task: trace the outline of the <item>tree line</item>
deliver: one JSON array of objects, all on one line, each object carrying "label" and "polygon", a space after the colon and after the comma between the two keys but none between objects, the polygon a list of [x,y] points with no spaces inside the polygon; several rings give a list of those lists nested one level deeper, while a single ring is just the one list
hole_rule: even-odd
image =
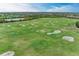
[{"label": "tree line", "polygon": [[[6,23],[10,22],[23,21],[36,19],[41,18],[59,18],[63,17],[70,18],[74,18],[79,19],[79,14],[69,13],[24,13],[20,14],[22,13],[19,14],[15,13],[11,14],[6,14],[8,13],[0,15],[0,23]],[[8,21],[5,19],[14,19],[15,18],[24,18],[19,20],[14,20]]]}]

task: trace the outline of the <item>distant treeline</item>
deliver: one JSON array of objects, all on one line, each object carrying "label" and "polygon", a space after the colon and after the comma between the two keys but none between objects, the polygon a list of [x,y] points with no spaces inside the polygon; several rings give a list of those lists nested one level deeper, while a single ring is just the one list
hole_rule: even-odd
[{"label": "distant treeline", "polygon": [[[26,13],[22,12],[16,12],[14,13],[0,13],[0,23],[14,22],[18,21],[22,21],[31,20],[39,18],[58,18],[62,17],[71,18],[79,19],[79,14],[77,13],[59,13],[45,12],[24,12]],[[8,21],[5,19],[14,19],[15,18],[24,18],[19,20],[14,20]]]},{"label": "distant treeline", "polygon": [[29,20],[41,18],[60,18],[62,17],[66,18],[79,19],[79,14],[66,14],[62,13],[64,14],[60,13],[56,13],[58,14],[54,13],[55,14],[50,13],[51,14],[37,14],[26,16],[24,18],[25,20]]}]

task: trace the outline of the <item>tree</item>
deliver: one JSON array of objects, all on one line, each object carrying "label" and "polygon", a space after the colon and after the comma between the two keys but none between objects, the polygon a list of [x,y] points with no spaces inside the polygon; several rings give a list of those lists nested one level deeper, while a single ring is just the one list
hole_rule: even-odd
[{"label": "tree", "polygon": [[79,21],[76,22],[76,27],[79,28]]}]

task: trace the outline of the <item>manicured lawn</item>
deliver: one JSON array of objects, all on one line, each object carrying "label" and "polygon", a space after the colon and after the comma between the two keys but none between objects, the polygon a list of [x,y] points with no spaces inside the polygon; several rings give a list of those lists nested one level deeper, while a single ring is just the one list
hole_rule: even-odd
[{"label": "manicured lawn", "polygon": [[[33,56],[40,55],[58,55],[56,56],[61,55],[79,55],[79,29],[78,29],[74,26],[76,21],[79,19],[75,20],[77,19],[60,18],[39,18],[41,19],[37,19],[28,21],[18,22],[8,23],[4,23],[0,24],[0,54],[5,52],[8,51],[15,51],[16,54],[14,54],[19,56],[22,55],[22,56],[25,55],[23,56],[28,55],[35,55]],[[63,35],[64,37],[65,35],[69,36],[73,36],[75,39],[75,41],[73,42],[69,42],[62,39]],[[62,33],[54,35],[47,35],[48,32],[53,32],[55,30],[61,30],[62,32]]]}]

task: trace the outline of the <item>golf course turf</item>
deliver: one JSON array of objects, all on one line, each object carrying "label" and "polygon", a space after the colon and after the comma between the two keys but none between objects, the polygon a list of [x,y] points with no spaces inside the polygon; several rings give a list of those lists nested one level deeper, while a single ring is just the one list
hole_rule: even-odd
[{"label": "golf course turf", "polygon": [[[38,19],[31,20],[26,21],[6,23],[0,23],[0,54],[1,54],[7,51],[14,51],[16,56],[59,56],[68,55],[66,56],[75,55],[79,55],[79,29],[75,27],[75,22],[79,20],[77,19],[61,18],[40,18]],[[74,37],[74,42],[70,42],[62,39],[63,36],[70,36]],[[47,35],[47,33],[55,31],[56,30],[61,30],[61,33],[57,34]]]}]

